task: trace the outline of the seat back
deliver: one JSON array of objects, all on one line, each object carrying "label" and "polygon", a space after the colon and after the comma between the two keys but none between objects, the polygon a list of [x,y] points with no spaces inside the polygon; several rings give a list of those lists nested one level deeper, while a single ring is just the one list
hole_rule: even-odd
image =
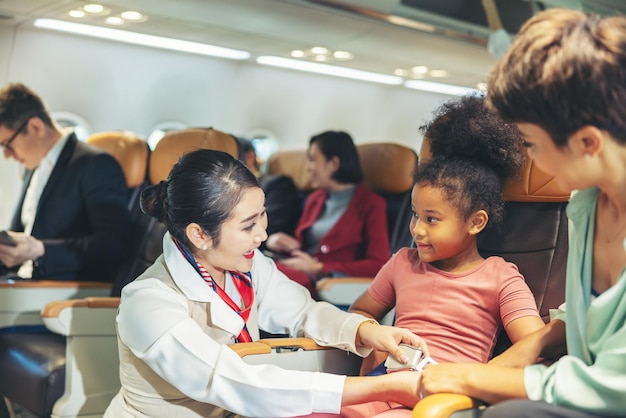
[{"label": "seat back", "polygon": [[[236,140],[232,136],[210,128],[195,128],[176,131],[170,131],[162,138],[150,155],[148,170],[148,184],[153,185],[166,180],[170,170],[182,155],[188,152],[199,149],[212,149],[224,151],[237,158],[238,152]],[[165,225],[153,218],[142,213],[139,207],[139,198],[137,198],[135,209],[137,213],[133,234],[135,238],[134,253],[125,269],[124,274],[117,279],[113,286],[112,295],[119,296],[123,287],[128,283],[133,280],[155,261],[162,251],[162,238],[166,231]]]},{"label": "seat back", "polygon": [[[357,145],[357,149],[365,182],[369,188],[384,198],[387,205],[387,217],[390,246],[393,253],[402,246],[409,246],[411,241],[408,227],[410,208],[409,198],[413,184],[412,179],[418,158],[416,152],[412,149],[403,145],[394,143],[369,143]],[[275,152],[268,160],[268,174],[282,174],[291,177],[304,198],[312,189],[306,167],[307,163],[306,152],[302,150],[288,150]]]},{"label": "seat back", "polygon": [[387,208],[387,214],[388,230],[391,255],[403,247],[409,247],[412,241],[408,226],[410,219],[410,197],[413,185],[413,175],[419,158],[414,150],[406,146],[394,143],[370,143],[357,146],[365,181],[369,188],[382,196],[385,200]]},{"label": "seat back", "polygon": [[[506,182],[504,186],[505,211],[502,225],[498,228],[485,231],[477,236],[478,248],[483,256],[497,255],[517,265],[534,296],[541,316],[546,323],[549,319],[549,310],[557,307],[564,301],[566,262],[568,246],[567,221],[565,209],[571,195],[559,186],[553,178],[542,171],[528,158],[517,176]],[[511,344],[503,331],[498,341],[494,354],[499,353]],[[431,158],[428,141],[424,141],[420,155],[419,163],[423,164]]]},{"label": "seat back", "polygon": [[129,200],[128,207],[131,212],[131,220],[134,222],[138,214],[138,201],[141,191],[146,184],[147,180],[147,172],[150,150],[148,144],[143,138],[132,132],[128,131],[108,131],[92,134],[85,142],[102,149],[113,156],[119,163],[125,176],[127,185],[129,192]]}]

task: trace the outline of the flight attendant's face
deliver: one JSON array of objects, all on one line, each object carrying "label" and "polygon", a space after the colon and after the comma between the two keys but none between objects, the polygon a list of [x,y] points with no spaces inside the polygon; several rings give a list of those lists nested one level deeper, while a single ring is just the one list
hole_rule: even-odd
[{"label": "flight attendant's face", "polygon": [[244,189],[241,199],[234,209],[231,217],[222,224],[219,243],[214,247],[210,239],[207,251],[199,251],[196,255],[199,261],[213,277],[222,277],[225,270],[232,271],[246,272],[250,271],[255,251],[266,238],[267,219],[265,207],[265,196],[262,188],[255,187]]},{"label": "flight attendant's face", "polygon": [[328,161],[316,143],[312,143],[307,151],[307,171],[310,176],[311,183],[314,188],[328,188],[332,181],[332,176],[339,167],[338,158],[334,157],[329,160]]}]

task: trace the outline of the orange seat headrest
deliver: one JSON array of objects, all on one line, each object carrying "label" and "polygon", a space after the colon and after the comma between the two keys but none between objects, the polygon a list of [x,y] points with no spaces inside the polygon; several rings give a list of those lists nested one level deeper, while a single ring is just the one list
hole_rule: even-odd
[{"label": "orange seat headrest", "polygon": [[128,131],[108,131],[94,134],[89,137],[86,141],[88,143],[102,149],[113,156],[119,163],[124,173],[128,188],[134,188],[139,186],[145,181],[149,157],[149,149],[145,140],[136,134]]},{"label": "orange seat headrest", "polygon": [[[504,200],[514,202],[565,202],[569,200],[570,194],[559,185],[554,178],[538,168],[534,162],[530,159],[526,157],[526,162],[520,170],[518,175],[506,181],[504,185]],[[422,144],[419,157],[419,165],[424,164],[432,158],[429,141],[425,138]]]},{"label": "orange seat headrest", "polygon": [[[397,193],[404,192],[412,188],[412,178],[417,162],[417,154],[413,149],[396,143],[369,143],[356,146],[365,182],[371,190],[378,192]],[[289,150],[275,152],[268,160],[268,173],[273,174],[283,174],[291,177],[299,190],[311,190],[309,175],[306,169],[307,156],[305,150]]]},{"label": "orange seat headrest", "polygon": [[226,152],[238,159],[238,144],[233,136],[210,128],[195,128],[169,132],[160,140],[151,154],[149,169],[149,179],[152,184],[156,184],[167,179],[169,173],[174,165],[183,154],[199,149],[212,149]]}]

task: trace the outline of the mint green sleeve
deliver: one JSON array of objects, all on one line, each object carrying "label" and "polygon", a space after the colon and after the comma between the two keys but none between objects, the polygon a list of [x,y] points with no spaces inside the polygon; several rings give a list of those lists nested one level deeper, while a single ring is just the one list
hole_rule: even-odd
[{"label": "mint green sleeve", "polygon": [[525,386],[529,399],[536,400],[543,400],[551,404],[567,407],[581,411],[600,414],[604,416],[618,416],[623,417],[626,410],[626,325],[604,341],[592,365],[588,365],[581,359],[571,355],[564,356],[551,366],[535,365],[526,367],[524,375]]}]

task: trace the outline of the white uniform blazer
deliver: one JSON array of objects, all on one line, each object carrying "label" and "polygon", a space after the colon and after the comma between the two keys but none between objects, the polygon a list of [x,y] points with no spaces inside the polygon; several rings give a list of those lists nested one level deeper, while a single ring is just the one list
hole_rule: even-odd
[{"label": "white uniform blazer", "polygon": [[[345,376],[321,373],[284,370],[272,365],[248,365],[226,345],[234,342],[244,325],[242,320],[204,281],[177,249],[167,233],[163,239],[163,254],[140,276],[123,289],[117,320],[121,389],[105,412],[105,417],[174,417],[181,418],[245,416],[250,417],[276,417],[306,415],[315,412],[339,413]],[[273,261],[258,251],[254,255],[251,275],[255,296],[247,328],[255,341],[259,338],[259,327],[269,332],[311,337],[320,345],[338,347],[362,355],[369,354],[370,349],[354,347],[358,325],[369,318],[347,313],[325,302],[314,302],[305,288],[287,278],[276,267]]]}]

